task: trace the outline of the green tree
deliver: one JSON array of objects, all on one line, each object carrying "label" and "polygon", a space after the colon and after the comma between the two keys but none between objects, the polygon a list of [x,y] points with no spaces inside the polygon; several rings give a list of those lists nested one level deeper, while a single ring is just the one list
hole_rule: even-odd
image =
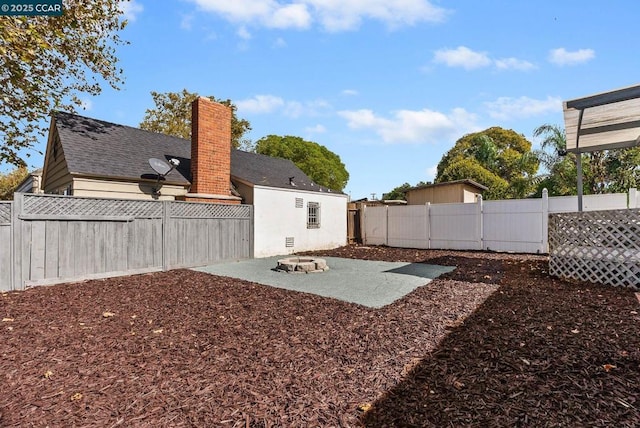
[{"label": "green tree", "polygon": [[257,140],[255,149],[257,153],[291,160],[297,166],[316,183],[337,191],[342,191],[348,182],[349,174],[339,156],[318,143],[307,141],[299,137],[291,136],[284,136],[270,135]]},{"label": "green tree", "polygon": [[406,200],[406,196],[405,192],[411,188],[416,187],[425,186],[431,184],[431,182],[420,181],[416,186],[411,186],[408,182],[396,187],[387,193],[383,193],[382,200]]},{"label": "green tree", "polygon": [[25,166],[20,166],[14,170],[9,172],[5,174],[0,174],[0,200],[13,200],[13,194],[16,188],[28,175],[28,172]]},{"label": "green tree", "polygon": [[[640,148],[634,148],[599,151],[582,154],[583,182],[583,194],[592,194],[616,192],[625,192],[631,187],[636,187],[640,182]],[[577,182],[576,153],[566,153],[566,137],[564,129],[556,125],[545,124],[538,127],[534,131],[534,137],[542,137],[541,146],[538,156],[545,171],[540,177],[537,194],[540,194],[543,188],[547,188],[550,196],[567,195],[577,195]]]},{"label": "green tree", "polygon": [[[139,128],[187,139],[191,139],[191,104],[199,95],[184,89],[180,92],[159,93],[152,90],[151,94],[155,107],[146,111],[144,117]],[[232,111],[232,147],[241,148],[252,151],[251,141],[243,137],[251,128],[249,121],[237,118],[236,113],[237,108],[230,99],[224,100],[217,99],[213,96],[208,96],[207,98],[230,107]]]},{"label": "green tree", "polygon": [[523,198],[529,195],[535,190],[535,177],[539,164],[536,154],[531,151],[531,143],[523,136],[511,130],[506,130],[499,127],[493,127],[483,131],[466,135],[459,139],[452,148],[446,153],[438,164],[436,183],[465,179],[471,179],[490,188],[484,195],[489,199]]},{"label": "green tree", "polygon": [[534,130],[533,137],[542,137],[541,148],[537,153],[542,167],[544,171],[539,177],[538,189],[535,195],[540,196],[545,187],[548,191],[550,196],[556,196],[573,195],[577,194],[576,154],[566,152],[566,137],[564,129],[556,125],[546,124],[538,127]]},{"label": "green tree", "polygon": [[120,0],[66,0],[64,4],[64,13],[60,16],[0,16],[0,136],[0,164],[5,163],[21,166],[26,164],[20,152],[27,150],[24,156],[28,156],[39,136],[44,136],[48,128],[48,117],[53,110],[64,110],[72,112],[83,105],[82,95],[94,96],[101,93],[101,83],[105,82],[116,90],[123,82],[121,69],[117,66],[116,47],[125,43],[118,34],[126,25],[126,20],[121,20]]}]

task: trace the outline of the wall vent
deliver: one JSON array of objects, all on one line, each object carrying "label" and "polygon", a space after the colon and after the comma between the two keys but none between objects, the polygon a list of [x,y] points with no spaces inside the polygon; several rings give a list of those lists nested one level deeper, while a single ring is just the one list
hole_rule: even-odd
[{"label": "wall vent", "polygon": [[303,208],[304,205],[303,200],[302,198],[295,198],[295,208]]},{"label": "wall vent", "polygon": [[290,248],[294,247],[294,237],[286,237],[285,240],[285,247]]}]

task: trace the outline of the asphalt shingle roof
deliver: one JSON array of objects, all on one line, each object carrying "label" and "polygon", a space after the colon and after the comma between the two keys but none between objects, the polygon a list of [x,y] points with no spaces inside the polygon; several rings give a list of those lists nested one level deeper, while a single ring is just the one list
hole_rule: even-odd
[{"label": "asphalt shingle roof", "polygon": [[[74,174],[135,180],[155,177],[155,173],[149,165],[148,160],[153,157],[165,160],[175,158],[180,161],[179,167],[166,176],[166,183],[185,184],[190,183],[190,166],[191,142],[188,140],[64,112],[55,112],[55,121],[69,171]],[[327,192],[327,189],[316,184],[290,160],[278,158],[232,149],[231,158],[231,176],[241,180],[256,185],[271,187]],[[294,185],[290,185],[290,177]]]}]

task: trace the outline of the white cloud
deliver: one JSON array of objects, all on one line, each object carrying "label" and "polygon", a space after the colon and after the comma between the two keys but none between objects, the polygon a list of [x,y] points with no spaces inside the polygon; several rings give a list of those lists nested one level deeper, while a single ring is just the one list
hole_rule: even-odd
[{"label": "white cloud", "polygon": [[401,110],[393,112],[393,116],[389,118],[377,116],[371,110],[365,109],[350,111],[339,111],[339,115],[347,120],[348,126],[353,129],[371,129],[380,136],[385,143],[436,143],[456,137],[476,129],[476,116],[461,108],[455,108],[449,115],[427,109],[417,111],[409,110]]},{"label": "white cloud", "polygon": [[488,113],[492,118],[502,120],[507,120],[515,118],[524,118],[537,116],[552,112],[558,112],[562,110],[562,101],[560,98],[548,96],[546,99],[538,100],[524,96],[519,98],[501,97],[492,102],[486,102],[485,105],[488,109]]},{"label": "white cloud", "polygon": [[122,13],[124,18],[133,23],[136,19],[138,14],[140,14],[144,9],[142,5],[136,2],[136,0],[120,0],[119,4],[119,8]]},{"label": "white cloud", "polygon": [[266,27],[283,29],[286,28],[297,28],[301,29],[308,28],[311,23],[311,17],[307,5],[300,3],[283,4],[275,0],[191,0],[205,11],[220,15],[231,22],[242,24],[258,24]]},{"label": "white cloud", "polygon": [[270,28],[287,28],[308,29],[314,21],[328,31],[336,32],[356,29],[365,18],[380,21],[392,28],[424,22],[443,22],[450,11],[434,5],[428,0],[261,0],[190,0],[204,10],[219,15],[234,23],[259,25]]},{"label": "white cloud", "polygon": [[248,40],[252,37],[250,32],[244,26],[240,26],[242,27],[238,28],[237,33],[238,37],[239,37],[244,40]]},{"label": "white cloud", "polygon": [[326,128],[322,125],[321,124],[317,124],[316,126],[304,128],[307,133],[317,134],[320,133],[324,133],[326,132]]},{"label": "white cloud", "polygon": [[239,111],[243,113],[259,113],[257,114],[271,113],[286,104],[282,98],[271,95],[257,95],[249,100],[240,100],[235,103]]},{"label": "white cloud", "polygon": [[476,52],[464,46],[460,46],[455,49],[442,49],[435,52],[434,58],[434,62],[444,64],[450,67],[461,67],[468,70],[490,66],[492,61],[486,52]]},{"label": "white cloud", "polygon": [[465,46],[460,46],[455,49],[443,49],[437,50],[434,54],[433,62],[451,67],[460,67],[469,70],[492,66],[494,66],[499,70],[512,70],[527,71],[536,68],[534,64],[528,61],[512,57],[493,60],[487,52],[481,52],[475,51]]},{"label": "white cloud", "polygon": [[322,111],[327,109],[331,107],[329,103],[321,99],[310,101],[305,102],[293,101],[288,101],[285,106],[283,113],[287,116],[293,118],[297,118],[303,116],[314,116],[318,115]]},{"label": "white cloud", "polygon": [[288,28],[292,27],[297,28],[305,28],[309,27],[311,21],[311,17],[307,9],[307,6],[302,4],[292,4],[279,7],[274,10],[267,26],[274,28]]},{"label": "white cloud", "polygon": [[235,102],[238,109],[241,113],[260,114],[267,114],[279,112],[289,117],[296,118],[303,116],[315,116],[332,107],[329,103],[321,99],[311,101],[303,102],[293,100],[291,101],[286,101],[280,97],[272,95],[257,95],[252,98]]},{"label": "white cloud", "polygon": [[561,66],[566,66],[575,65],[587,62],[595,57],[595,51],[591,49],[580,49],[576,51],[568,51],[564,48],[558,48],[550,51],[549,56],[549,61],[554,64]]},{"label": "white cloud", "polygon": [[357,90],[350,89],[346,89],[341,92],[341,94],[347,96],[355,96],[359,94]]},{"label": "white cloud", "polygon": [[436,23],[444,21],[450,12],[443,8],[435,6],[428,0],[301,0],[305,3],[311,5],[324,29],[335,32],[339,31],[352,30],[358,27],[363,19],[373,19],[384,23],[391,28],[414,25],[419,22],[429,22]]},{"label": "white cloud", "polygon": [[187,15],[183,15],[180,22],[180,28],[184,29],[185,30],[191,30],[192,28],[192,24],[194,17],[194,15],[188,14]]},{"label": "white cloud", "polygon": [[526,71],[531,70],[536,68],[536,66],[530,62],[511,57],[512,58],[507,58],[499,59],[494,61],[496,68],[500,70],[513,70]]}]

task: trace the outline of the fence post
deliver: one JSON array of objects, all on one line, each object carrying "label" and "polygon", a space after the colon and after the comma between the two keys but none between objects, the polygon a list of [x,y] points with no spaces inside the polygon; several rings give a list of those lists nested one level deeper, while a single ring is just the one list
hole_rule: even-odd
[{"label": "fence post", "polygon": [[361,219],[361,234],[362,244],[366,246],[367,244],[366,224],[367,220],[367,206],[366,204],[362,204]]},{"label": "fence post", "polygon": [[15,193],[12,205],[11,220],[11,235],[12,255],[11,270],[12,268],[11,290],[18,290],[22,289],[22,245],[21,226],[19,217],[22,213],[23,201],[23,193]]},{"label": "fence post", "polygon": [[477,195],[477,219],[478,225],[477,223],[478,237],[478,245],[480,250],[484,250],[483,229],[483,200],[482,195]]},{"label": "fence post", "polygon": [[389,232],[388,228],[389,222],[389,209],[388,205],[384,205],[385,211],[385,228],[384,241],[384,245],[388,245],[389,237]]},{"label": "fence post", "polygon": [[162,201],[162,242],[162,267],[163,271],[169,271],[169,253],[168,249],[171,243],[169,233],[169,226],[171,207],[170,208],[171,201]]},{"label": "fence post", "polygon": [[628,207],[629,209],[633,209],[638,208],[638,192],[636,188],[630,188],[628,192]]},{"label": "fence post", "polygon": [[549,253],[548,242],[548,230],[549,208],[549,204],[548,191],[545,187],[542,192],[542,197],[541,201],[542,205],[542,230],[541,253]]},{"label": "fence post", "polygon": [[431,235],[430,214],[430,208],[431,202],[428,202],[425,204],[426,208],[426,217],[425,221],[427,229],[427,248],[431,250]]}]

